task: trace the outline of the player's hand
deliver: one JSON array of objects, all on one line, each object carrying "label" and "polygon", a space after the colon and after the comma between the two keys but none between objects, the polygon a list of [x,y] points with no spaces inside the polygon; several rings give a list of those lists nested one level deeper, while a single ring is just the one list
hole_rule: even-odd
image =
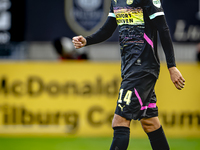
[{"label": "player's hand", "polygon": [[175,67],[171,67],[170,69],[169,67],[169,71],[170,73],[171,79],[177,89],[182,90],[180,89],[184,88],[185,82],[185,80],[182,76],[179,70]]},{"label": "player's hand", "polygon": [[80,35],[80,36],[73,37],[72,41],[74,45],[75,48],[77,49],[81,48],[85,46],[87,41],[86,40],[83,36]]}]

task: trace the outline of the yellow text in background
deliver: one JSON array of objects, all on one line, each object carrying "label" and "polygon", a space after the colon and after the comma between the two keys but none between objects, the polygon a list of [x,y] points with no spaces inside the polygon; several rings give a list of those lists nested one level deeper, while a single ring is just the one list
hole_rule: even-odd
[{"label": "yellow text in background", "polygon": [[[0,77],[0,135],[39,135],[84,136],[112,136],[111,122],[116,105],[121,80],[120,75],[120,63],[102,63],[80,62],[69,62],[60,63],[56,62],[48,63],[32,63],[28,62],[24,63],[1,63],[0,68],[1,72]],[[181,91],[176,90],[170,79],[166,65],[161,65],[161,71],[160,76],[156,85],[156,89],[159,111],[159,117],[167,135],[173,137],[198,137],[200,134],[200,113],[199,109],[200,103],[200,97],[198,85],[200,84],[200,67],[196,64],[179,64],[178,67],[186,80],[186,87]],[[131,137],[142,137],[146,136],[143,131],[138,121],[131,122]]]}]

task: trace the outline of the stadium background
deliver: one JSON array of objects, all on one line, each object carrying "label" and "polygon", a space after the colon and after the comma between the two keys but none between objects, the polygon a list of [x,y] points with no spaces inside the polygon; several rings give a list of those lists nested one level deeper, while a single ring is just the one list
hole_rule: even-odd
[{"label": "stadium background", "polygon": [[[110,39],[100,44],[84,48],[76,53],[70,48],[70,43],[68,43],[65,50],[72,50],[74,55],[87,54],[88,60],[78,60],[78,56],[71,60],[64,59],[63,53],[59,53],[55,46],[55,41],[59,41],[62,44],[64,37],[71,38],[76,35],[89,35],[98,29],[105,21],[108,11],[110,2],[105,0],[60,0],[56,1],[22,0],[19,2],[12,0],[0,0],[0,71],[0,141],[2,149],[7,150],[39,149],[45,149],[60,150],[65,149],[69,150],[86,149],[108,149],[110,144],[112,135],[111,122],[118,94],[118,90],[120,82],[120,55],[118,49],[118,37],[117,30]],[[190,3],[186,0],[164,0],[163,5],[174,44],[177,63],[177,65],[186,80],[186,87],[181,91],[176,90],[170,80],[169,74],[166,67],[164,55],[160,47],[159,55],[162,63],[161,68],[161,73],[155,89],[158,97],[159,116],[173,149],[177,150],[190,148],[196,150],[200,149],[200,113],[199,109],[200,103],[199,87],[200,81],[200,68],[197,58],[197,45],[200,41],[200,2],[197,0],[191,0]],[[131,144],[129,149],[150,149],[149,143],[138,122],[131,123]]]}]

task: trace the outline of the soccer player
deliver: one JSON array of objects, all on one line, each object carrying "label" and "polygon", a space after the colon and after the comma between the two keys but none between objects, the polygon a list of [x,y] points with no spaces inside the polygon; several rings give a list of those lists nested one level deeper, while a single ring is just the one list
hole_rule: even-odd
[{"label": "soccer player", "polygon": [[158,109],[156,105],[156,96],[154,90],[155,83],[159,75],[160,65],[159,59],[157,53],[157,31],[159,34],[160,40],[164,51],[169,72],[172,81],[177,89],[181,90],[185,84],[185,80],[179,71],[176,66],[173,47],[168,26],[166,22],[164,12],[160,0],[112,0],[109,14],[106,22],[97,32],[87,37],[79,36],[74,37],[72,40],[74,44],[75,48],[79,48],[104,41],[110,37],[119,25],[119,37],[121,57],[121,72],[122,80],[116,109],[112,124],[114,131],[114,136],[110,150],[126,150],[129,142],[130,127],[130,123],[132,119],[140,121],[143,128],[149,138],[153,150],[169,150],[169,146],[163,130],[158,118]]}]

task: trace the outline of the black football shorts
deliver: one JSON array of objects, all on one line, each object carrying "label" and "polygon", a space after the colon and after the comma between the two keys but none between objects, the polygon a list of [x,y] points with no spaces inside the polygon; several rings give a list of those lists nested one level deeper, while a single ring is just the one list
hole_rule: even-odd
[{"label": "black football shorts", "polygon": [[122,80],[118,99],[116,108],[115,113],[127,119],[128,120],[139,120],[143,118],[149,118],[158,116],[158,109],[156,105],[157,100],[156,97],[154,90],[155,82],[156,84],[157,79],[154,75],[148,72],[139,72],[135,73],[131,73],[124,77],[124,79]]}]

